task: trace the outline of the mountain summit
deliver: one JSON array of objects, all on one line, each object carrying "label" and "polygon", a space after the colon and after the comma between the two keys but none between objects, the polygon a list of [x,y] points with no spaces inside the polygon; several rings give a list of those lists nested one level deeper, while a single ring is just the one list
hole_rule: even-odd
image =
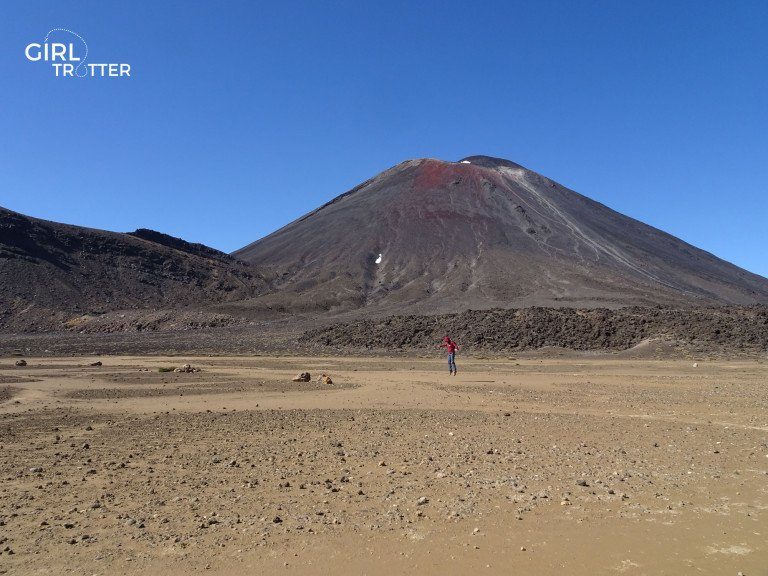
[{"label": "mountain summit", "polygon": [[351,309],[365,307],[377,312],[441,313],[473,308],[537,306],[703,305],[768,303],[768,281],[652,227],[621,214],[513,162],[486,156],[471,156],[456,162],[427,159],[409,160],[381,173],[270,235],[235,252],[234,256],[255,265],[273,280],[273,293],[263,298],[293,309]]}]

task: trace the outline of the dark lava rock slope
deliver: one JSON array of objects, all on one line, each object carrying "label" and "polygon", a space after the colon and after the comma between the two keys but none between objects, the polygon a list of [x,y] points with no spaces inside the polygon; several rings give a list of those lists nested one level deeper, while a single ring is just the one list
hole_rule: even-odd
[{"label": "dark lava rock slope", "polygon": [[469,311],[457,314],[430,316],[397,316],[376,320],[359,320],[307,331],[301,338],[301,343],[352,351],[379,350],[433,351],[444,335],[448,334],[459,343],[464,351],[498,352],[528,350],[555,347],[573,350],[626,350],[648,340],[666,341],[676,345],[697,347],[705,351],[731,352],[753,354],[768,351],[768,307],[758,305],[749,307],[720,307],[689,309],[674,309],[631,307],[608,309],[539,308]]},{"label": "dark lava rock slope", "polygon": [[250,266],[224,253],[149,230],[139,230],[131,234],[109,232],[55,223],[28,217],[5,209],[0,209],[0,328],[5,331],[56,330],[81,318],[118,310],[180,309],[250,298],[264,290],[265,282]]}]

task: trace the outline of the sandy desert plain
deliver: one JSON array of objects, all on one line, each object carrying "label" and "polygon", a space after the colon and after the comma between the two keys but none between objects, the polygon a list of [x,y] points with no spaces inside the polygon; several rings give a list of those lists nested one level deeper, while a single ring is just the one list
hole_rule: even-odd
[{"label": "sandy desert plain", "polygon": [[[26,358],[27,367],[15,367],[15,358],[0,359],[0,574],[489,574],[768,575],[768,396],[765,360],[660,360],[572,355],[568,357],[460,358],[458,376],[450,378],[438,353],[433,358],[112,356]],[[162,373],[157,370],[189,363],[202,371],[194,373]],[[313,374],[310,383],[292,383],[292,377],[305,369]],[[334,379],[331,386],[314,381],[323,371]]]}]

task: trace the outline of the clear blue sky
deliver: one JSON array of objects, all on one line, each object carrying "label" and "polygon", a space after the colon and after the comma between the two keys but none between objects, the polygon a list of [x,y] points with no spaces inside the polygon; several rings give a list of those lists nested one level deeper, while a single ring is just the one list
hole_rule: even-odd
[{"label": "clear blue sky", "polygon": [[[415,156],[455,160],[471,154],[497,155],[521,163],[619,211],[653,225],[762,275],[768,276],[768,7],[767,1],[539,1],[520,2],[193,2],[16,2],[4,5],[0,28],[0,205],[38,217],[124,232],[145,226],[230,251],[261,237],[391,165]],[[80,33],[90,45],[89,62],[126,62],[132,65],[132,78],[55,78],[48,65],[26,61],[23,48],[57,26]]]}]

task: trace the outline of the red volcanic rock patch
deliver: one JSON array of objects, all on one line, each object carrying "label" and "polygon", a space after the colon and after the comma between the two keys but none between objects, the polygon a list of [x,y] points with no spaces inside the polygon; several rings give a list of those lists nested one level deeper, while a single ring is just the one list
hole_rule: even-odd
[{"label": "red volcanic rock patch", "polygon": [[422,192],[447,187],[453,184],[457,184],[468,179],[478,180],[480,177],[479,171],[483,169],[467,164],[461,164],[444,162],[436,160],[428,159],[421,163],[417,170],[413,183],[413,190],[417,192]]}]

